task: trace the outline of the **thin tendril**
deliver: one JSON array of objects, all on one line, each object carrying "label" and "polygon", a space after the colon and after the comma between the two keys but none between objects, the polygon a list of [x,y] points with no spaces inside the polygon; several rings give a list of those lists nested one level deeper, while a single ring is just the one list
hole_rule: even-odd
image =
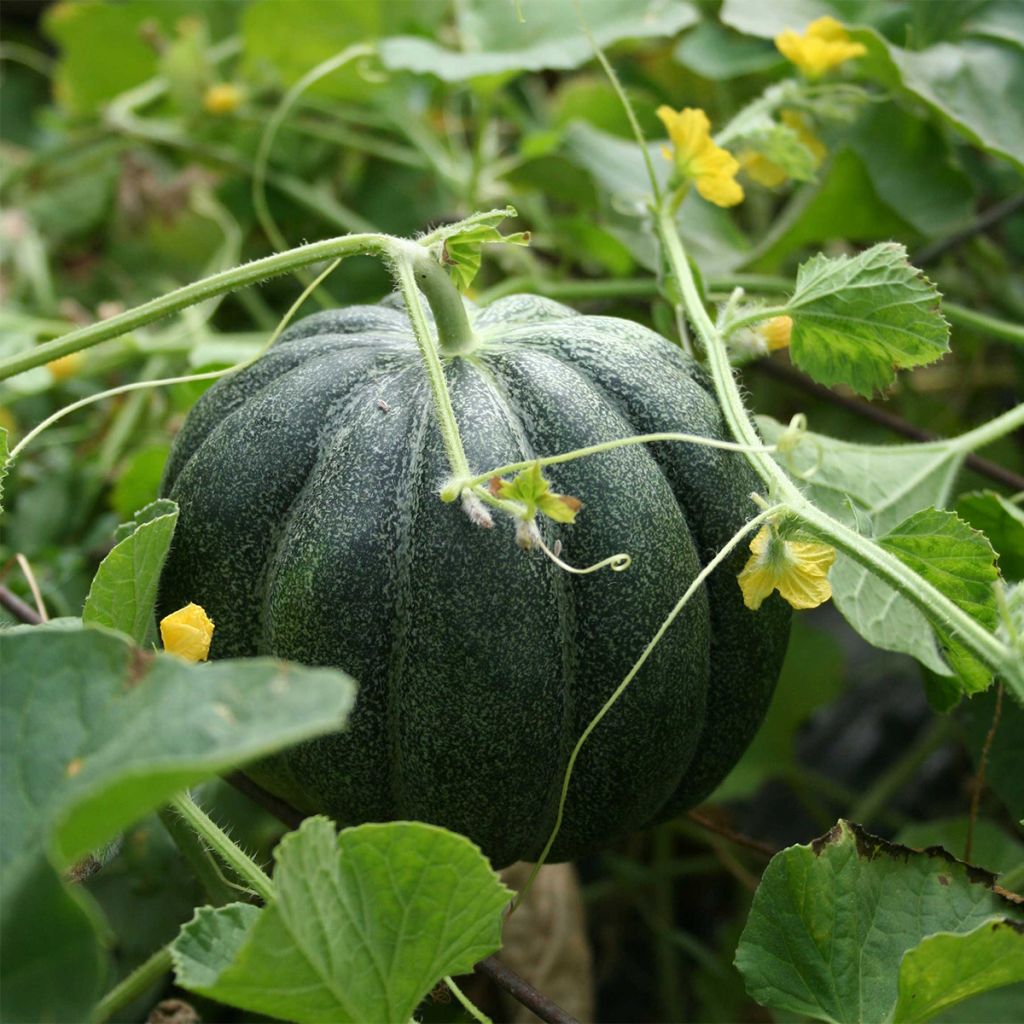
[{"label": "thin tendril", "polygon": [[478,1008],[461,990],[454,980],[449,976],[444,976],[443,981],[466,1011],[480,1024],[492,1024],[491,1019]]},{"label": "thin tendril", "polygon": [[528,894],[541,868],[546,861],[561,829],[572,773],[581,750],[593,732],[630,685],[657,645],[690,600],[710,575],[731,553],[748,534],[781,510],[784,506],[772,506],[745,523],[708,563],[695,578],[666,618],[625,677],[587,726],[572,751],[564,775],[555,823],[539,858],[534,865],[523,889],[513,900],[510,907],[510,914],[518,907]]},{"label": "thin tendril", "polygon": [[579,568],[570,565],[563,560],[545,544],[538,531],[533,538],[534,541],[551,561],[560,568],[569,573],[576,575],[587,575],[608,567],[614,572],[620,572],[628,569],[631,564],[631,556],[627,553],[617,553],[587,567]]},{"label": "thin tendril", "polygon": [[151,387],[169,386],[176,384],[212,380],[243,370],[263,356],[276,341],[314,289],[340,265],[341,258],[337,258],[307,286],[281,319],[268,340],[254,355],[232,366],[217,371],[144,381],[137,381],[88,396],[58,410],[27,433],[9,453],[8,460],[12,463],[29,443],[51,426],[72,412],[102,400],[122,394]]},{"label": "thin tendril", "polygon": [[452,501],[464,490],[476,487],[496,477],[504,477],[535,466],[542,467],[569,462],[587,456],[613,450],[630,445],[663,442],[688,443],[715,449],[744,453],[753,452],[774,453],[778,445],[747,445],[700,435],[671,432],[661,432],[634,436],[600,443],[551,456],[531,459],[504,465],[467,479],[454,479],[442,489],[442,500]]}]

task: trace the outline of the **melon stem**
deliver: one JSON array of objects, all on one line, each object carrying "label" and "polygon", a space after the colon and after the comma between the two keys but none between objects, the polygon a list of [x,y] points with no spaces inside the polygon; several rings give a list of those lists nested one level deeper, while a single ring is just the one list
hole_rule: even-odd
[{"label": "melon stem", "polygon": [[478,342],[472,330],[465,305],[461,295],[441,265],[425,251],[416,259],[414,270],[417,285],[426,298],[434,316],[439,350],[442,356],[464,356],[478,347]]}]

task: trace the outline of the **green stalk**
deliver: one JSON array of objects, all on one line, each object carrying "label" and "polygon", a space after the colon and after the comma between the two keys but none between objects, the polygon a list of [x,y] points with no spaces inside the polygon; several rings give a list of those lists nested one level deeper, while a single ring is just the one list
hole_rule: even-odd
[{"label": "green stalk", "polygon": [[120,982],[101,999],[94,1009],[91,1016],[91,1024],[103,1024],[118,1011],[143,994],[173,968],[169,947],[164,946]]},{"label": "green stalk", "polygon": [[182,819],[172,807],[164,807],[159,810],[158,815],[162,824],[202,885],[210,904],[214,906],[223,906],[237,899],[238,894],[223,875],[218,865],[200,838]]},{"label": "green stalk", "polygon": [[124,313],[70,332],[54,340],[0,360],[0,381],[65,355],[85,349],[143,326],[205,300],[320,261],[362,254],[389,256],[401,240],[383,234],[367,233],[341,236],[308,244],[220,272],[156,298]]},{"label": "green stalk", "polygon": [[189,793],[185,792],[170,801],[169,807],[179,814],[192,829],[227,866],[265,902],[270,902],[275,895],[272,881],[262,868],[238,847],[231,839],[195,802]]},{"label": "green stalk", "polygon": [[655,212],[657,230],[671,269],[678,282],[685,308],[705,348],[709,367],[726,422],[732,435],[751,449],[743,453],[761,479],[768,484],[772,499],[783,504],[817,536],[842,551],[893,586],[932,620],[937,619],[982,662],[1005,680],[1024,700],[1024,669],[1012,650],[951,600],[876,542],[847,527],[810,502],[769,455],[758,449],[759,438],[744,405],[722,340],[703,305],[671,214],[663,204]]},{"label": "green stalk", "polygon": [[[458,346],[465,337],[447,297],[438,300],[438,306],[432,305],[438,325],[438,333],[442,341],[436,345],[422,307],[418,288],[421,284],[421,268],[419,255],[405,253],[397,256],[393,263],[396,280],[406,305],[415,337],[425,365],[441,432],[452,473],[457,478],[468,477],[471,473],[448,390],[438,349],[444,350],[442,319],[446,329],[453,329],[450,319],[454,320],[455,334],[450,343]],[[461,298],[446,280],[446,287],[450,288],[458,302],[462,317],[466,317]],[[442,317],[438,317],[438,309],[442,307]],[[467,319],[465,329],[469,331]],[[438,265],[438,272],[444,273]],[[429,281],[428,286],[437,282]],[[430,302],[430,292],[426,292]]]}]

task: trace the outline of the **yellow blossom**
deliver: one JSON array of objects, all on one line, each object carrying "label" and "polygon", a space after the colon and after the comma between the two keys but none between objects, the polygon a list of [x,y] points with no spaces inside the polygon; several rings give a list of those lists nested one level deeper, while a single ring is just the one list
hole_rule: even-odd
[{"label": "yellow blossom", "polygon": [[784,315],[771,318],[758,326],[757,331],[763,340],[768,351],[773,351],[789,347],[793,322],[791,317]]},{"label": "yellow blossom", "polygon": [[840,22],[826,15],[810,23],[802,35],[791,29],[784,30],[774,39],[778,50],[808,77],[816,78],[847,60],[864,55],[867,51],[863,44],[850,41],[849,35]]},{"label": "yellow blossom", "polygon": [[160,631],[165,650],[191,662],[206,661],[208,656],[214,625],[202,607],[194,603],[191,603],[165,617],[160,621]]},{"label": "yellow blossom", "polygon": [[758,609],[766,598],[775,590],[796,609],[806,609],[816,607],[829,599],[832,593],[827,574],[837,554],[831,546],[814,542],[783,539],[772,525],[765,525],[750,543],[751,556],[739,576],[739,583],[743,593],[744,605],[753,610]]},{"label": "yellow blossom", "polygon": [[685,179],[693,181],[702,197],[718,206],[727,207],[740,203],[744,197],[743,189],[735,179],[741,166],[733,155],[716,144],[710,136],[710,122],[702,109],[686,108],[677,112],[666,106],[661,106],[656,113],[667,128],[675,153],[662,149],[666,158],[674,161],[678,173]]},{"label": "yellow blossom", "polygon": [[73,352],[49,362],[46,365],[54,379],[59,381],[75,375],[81,367],[84,358],[81,352]]},{"label": "yellow blossom", "polygon": [[243,92],[237,85],[222,82],[210,86],[204,94],[202,102],[206,112],[217,116],[231,113],[239,107],[243,98]]}]

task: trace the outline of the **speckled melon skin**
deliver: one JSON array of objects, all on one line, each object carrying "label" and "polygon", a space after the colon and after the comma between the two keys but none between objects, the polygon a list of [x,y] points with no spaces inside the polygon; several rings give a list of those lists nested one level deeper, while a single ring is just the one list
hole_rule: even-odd
[{"label": "speckled melon skin", "polygon": [[[581,567],[624,550],[634,559],[628,571],[572,576],[514,543],[514,523],[499,514],[486,530],[437,495],[449,472],[424,369],[404,311],[386,303],[317,314],[293,325],[258,363],[209,389],[192,411],[174,445],[161,491],[181,505],[178,526],[160,588],[160,615],[191,601],[203,605],[216,623],[211,657],[271,655],[347,670],[360,684],[355,711],[346,732],[307,742],[250,769],[257,781],[305,811],[330,813],[340,824],[408,818],[433,822],[471,836],[497,865],[536,858],[550,833],[568,756],[580,734],[634,662],[696,573],[754,510],[748,496],[758,483],[741,455],[687,445],[631,446],[547,469],[553,487],[585,502],[575,525],[540,524],[548,545],[561,539],[564,558]],[[579,756],[553,860],[572,859],[697,803],[717,785],[748,745],[770,701],[788,637],[789,608],[775,596],[754,613],[745,608],[735,577],[746,556],[743,545],[688,605]],[[469,356],[446,359],[444,372],[473,471],[639,433],[677,430],[723,438],[725,429],[708,381],[696,363],[654,333],[629,321],[584,315],[540,297],[511,296],[470,314],[481,346]]]}]

